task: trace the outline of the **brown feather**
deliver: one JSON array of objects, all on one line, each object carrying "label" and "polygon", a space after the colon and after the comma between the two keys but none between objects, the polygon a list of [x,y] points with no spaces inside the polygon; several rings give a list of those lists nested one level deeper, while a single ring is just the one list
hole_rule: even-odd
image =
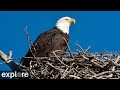
[{"label": "brown feather", "polygon": [[[33,54],[31,53],[30,48],[27,54],[26,53],[25,57],[33,57],[33,55],[34,53],[35,57],[48,57],[53,54],[51,53],[56,50],[59,50],[66,51],[67,47],[67,45],[64,39],[62,38],[64,37],[68,43],[69,41],[69,35],[66,35],[68,34],[62,32],[62,31],[55,27],[54,28],[48,31],[41,33],[38,37],[33,44],[33,45],[36,50],[36,52],[33,48],[32,46],[31,49],[33,53]],[[22,65],[29,66],[30,59],[26,59],[24,60],[23,58],[22,63]],[[62,53],[58,55],[60,56],[64,55],[62,54]]]}]

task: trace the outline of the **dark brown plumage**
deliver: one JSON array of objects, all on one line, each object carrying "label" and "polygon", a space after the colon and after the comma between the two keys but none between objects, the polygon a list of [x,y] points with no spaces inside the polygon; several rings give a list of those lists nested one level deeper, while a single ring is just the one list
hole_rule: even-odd
[{"label": "dark brown plumage", "polygon": [[[59,50],[63,51],[63,53],[60,53],[62,52],[56,54],[60,57],[62,57],[64,55],[64,50],[65,52],[67,48],[67,44],[69,42],[69,28],[71,24],[71,23],[75,23],[75,20],[72,18],[68,17],[64,17],[60,19],[59,19],[56,24],[56,27],[55,27],[48,31],[41,33],[38,37],[33,44],[33,45],[29,50],[25,56],[26,57],[48,57],[53,55],[53,51],[58,50]],[[22,65],[29,66],[30,60],[33,60],[31,59],[24,59],[24,57],[21,61],[21,63]],[[67,43],[65,42],[67,41]]]},{"label": "dark brown plumage", "polygon": [[[33,47],[31,48],[32,52],[31,54],[30,48],[27,54],[26,53],[25,57],[33,57],[33,53],[35,56],[36,57],[50,57],[48,56],[53,55],[52,52],[56,50],[60,50],[64,51],[68,48],[67,47],[65,40],[62,38],[64,37],[68,43],[69,39],[69,35],[68,35],[65,33],[64,33],[60,30],[55,27],[55,28],[52,29],[52,30],[44,32],[38,36],[38,37],[34,43],[33,42]],[[25,59],[27,60],[23,60],[22,65],[30,66],[29,65],[30,59]],[[64,55],[62,54],[60,55],[59,53],[59,56]],[[35,51],[34,49],[35,47]]]}]

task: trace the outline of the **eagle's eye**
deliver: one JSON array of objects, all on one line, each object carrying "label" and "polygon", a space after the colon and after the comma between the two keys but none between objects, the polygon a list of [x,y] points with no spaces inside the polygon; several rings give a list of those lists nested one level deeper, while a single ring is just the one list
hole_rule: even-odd
[{"label": "eagle's eye", "polygon": [[64,19],[67,20],[69,19]]}]

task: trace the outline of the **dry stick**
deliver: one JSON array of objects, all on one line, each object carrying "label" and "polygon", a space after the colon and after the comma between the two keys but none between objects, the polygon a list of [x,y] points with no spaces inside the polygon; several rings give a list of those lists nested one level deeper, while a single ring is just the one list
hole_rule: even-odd
[{"label": "dry stick", "polygon": [[78,60],[69,59],[63,58],[63,61],[70,62],[76,62]]},{"label": "dry stick", "polygon": [[82,55],[81,55],[84,59],[89,60],[89,58],[87,58],[84,54]]},{"label": "dry stick", "polygon": [[51,63],[47,62],[47,64],[56,70],[60,71],[61,70],[57,68],[52,65]]},{"label": "dry stick", "polygon": [[117,64],[120,60],[120,56],[118,56],[114,63]]},{"label": "dry stick", "polygon": [[[35,57],[38,59],[51,59],[48,57]],[[21,58],[30,59],[34,59],[34,57],[23,57]]]},{"label": "dry stick", "polygon": [[105,67],[95,62],[93,61],[95,60],[91,60],[92,63],[96,66],[100,68],[101,68]]},{"label": "dry stick", "polygon": [[[0,58],[1,58],[7,63],[9,63],[11,61],[11,57],[12,53],[11,50],[9,55],[10,56],[8,56],[0,50]],[[8,59],[8,57],[9,57],[9,58]]]},{"label": "dry stick", "polygon": [[[66,77],[69,72],[69,70],[67,74],[66,71],[67,71],[69,67],[72,67],[70,66],[69,66],[63,63],[58,57],[55,52],[59,51],[61,50],[55,50],[57,51],[53,51],[53,53],[60,62],[62,64],[66,66],[67,68],[61,77],[61,79]],[[73,65],[72,64],[72,66],[73,66]],[[70,71],[71,71],[71,70],[70,69]],[[66,73],[66,74],[65,75],[65,73]]]},{"label": "dry stick", "polygon": [[8,56],[0,50],[0,58],[4,61],[5,61],[6,64],[14,71],[21,71],[19,67],[12,59],[12,51],[9,52],[9,56]]},{"label": "dry stick", "polygon": [[[39,63],[38,59],[36,59],[35,55],[32,50],[31,48],[34,47],[33,48],[36,53],[36,50],[30,38],[29,34],[27,30],[27,25],[25,29],[24,29],[27,36],[28,45],[31,53],[32,53],[33,57],[37,60],[39,65],[41,64]],[[31,47],[31,46],[32,46],[33,47]]]},{"label": "dry stick", "polygon": [[77,43],[77,42],[76,40],[76,44],[85,54],[85,52],[81,45]]},{"label": "dry stick", "polygon": [[[109,78],[113,77],[113,73],[109,75],[108,74],[107,79],[109,76]],[[115,66],[113,66],[112,69],[112,71],[115,71]]]},{"label": "dry stick", "polygon": [[[50,72],[46,69],[50,66],[49,65],[45,65],[45,68],[41,71],[44,72],[44,71],[47,72],[43,75],[46,76],[46,73],[52,74],[53,70]],[[53,64],[52,66],[54,67]]]},{"label": "dry stick", "polygon": [[91,45],[89,46],[88,47],[85,51],[86,53],[91,47]]},{"label": "dry stick", "polygon": [[56,51],[59,51],[57,50],[55,51],[53,51],[53,53],[57,59],[60,63],[67,67],[71,67],[65,64],[60,60],[56,54]]},{"label": "dry stick", "polygon": [[80,77],[73,75],[69,75],[69,77],[72,77],[78,79],[82,79]]},{"label": "dry stick", "polygon": [[111,53],[106,50],[106,49],[102,49],[108,53]]},{"label": "dry stick", "polygon": [[[25,59],[34,59],[34,57],[19,57],[15,58],[12,58],[12,60],[16,60],[24,58]],[[38,59],[50,59],[47,57],[35,57]]]},{"label": "dry stick", "polygon": [[[104,77],[107,78],[112,78],[113,77],[113,73],[109,75],[106,75],[100,76],[96,79],[100,79]],[[111,70],[114,71],[115,71],[115,69]],[[113,67],[114,69],[114,66]]]},{"label": "dry stick", "polygon": [[74,57],[68,44],[66,39],[63,37],[63,38],[67,45],[68,49],[69,52],[72,58],[74,59]]},{"label": "dry stick", "polygon": [[33,48],[36,52],[36,50],[32,44],[32,42],[31,42],[29,34],[27,30],[27,25],[26,28],[24,30],[27,36],[28,45],[31,52],[34,58],[35,58],[35,56],[32,50],[31,51],[31,46],[33,46]]},{"label": "dry stick", "polygon": [[119,55],[117,51],[114,52],[118,55]]},{"label": "dry stick", "polygon": [[[100,55],[91,55],[95,58],[94,59],[101,62],[105,65],[105,62],[97,57],[98,56],[102,56]],[[90,60],[93,62],[94,62],[94,60]],[[105,66],[101,66],[99,67],[103,67]]]},{"label": "dry stick", "polygon": [[36,76],[32,70],[31,69],[31,74],[38,79],[40,79],[40,78]]},{"label": "dry stick", "polygon": [[61,79],[65,78],[72,70],[71,68],[68,72],[67,70],[70,68],[67,68],[61,77]]},{"label": "dry stick", "polygon": [[96,73],[90,70],[89,71],[89,72],[95,75],[96,75]]},{"label": "dry stick", "polygon": [[30,71],[32,68],[32,64],[31,60],[29,64],[30,66]]},{"label": "dry stick", "polygon": [[8,59],[10,59],[8,60],[12,59],[12,51],[9,51]]},{"label": "dry stick", "polygon": [[[118,58],[112,63],[117,64],[120,60],[120,56],[116,57]],[[115,66],[113,66],[112,69],[112,71],[115,71]],[[113,77],[113,74],[111,74],[107,77]]]},{"label": "dry stick", "polygon": [[61,76],[61,79],[65,78],[68,73],[68,71],[66,71],[70,68],[67,68]]},{"label": "dry stick", "polygon": [[89,78],[89,79],[96,78],[98,76],[99,76],[110,73],[120,73],[120,71],[118,70],[114,71],[107,71],[99,73],[90,77]]},{"label": "dry stick", "polygon": [[[24,58],[25,59],[34,59],[34,57],[19,57],[15,58],[12,58],[12,60],[16,60]],[[50,60],[50,58],[48,57],[35,57],[38,59],[46,59]],[[68,59],[63,57],[64,61],[67,61],[70,62],[67,60]],[[76,61],[74,59],[70,59],[69,57],[70,61]],[[53,58],[56,56],[51,56]],[[59,51],[59,50],[58,49],[58,51]],[[60,51],[61,51],[61,50],[60,49]]]}]

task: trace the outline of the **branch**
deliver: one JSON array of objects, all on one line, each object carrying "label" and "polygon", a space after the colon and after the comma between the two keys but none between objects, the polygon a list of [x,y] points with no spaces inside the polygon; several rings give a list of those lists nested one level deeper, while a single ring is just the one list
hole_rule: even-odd
[{"label": "branch", "polygon": [[12,51],[9,52],[9,56],[8,56],[0,50],[0,58],[6,62],[7,63],[9,63],[11,61]]},{"label": "branch", "polygon": [[61,61],[58,56],[56,54],[57,51],[60,51],[59,50],[53,51],[53,53],[57,59],[60,63],[67,67],[71,67],[67,65],[63,62],[62,63],[62,59]]},{"label": "branch", "polygon": [[73,75],[69,75],[69,77],[72,77],[78,79],[82,79],[80,77]]},{"label": "branch", "polygon": [[33,46],[33,50],[36,51],[35,47],[34,47],[31,39],[30,38],[27,27],[27,25],[24,29],[25,32],[27,37],[28,44],[30,51],[35,59],[35,56],[31,48],[31,46]]},{"label": "branch", "polygon": [[66,39],[63,37],[63,38],[66,43],[70,54],[73,59],[74,59],[74,57],[68,44]]},{"label": "branch", "polygon": [[13,71],[21,71],[21,70],[17,64],[12,60],[12,51],[9,52],[9,56],[8,56],[0,50],[0,57],[12,70]]},{"label": "branch", "polygon": [[120,56],[118,56],[114,63],[117,64],[120,60]]},{"label": "branch", "polygon": [[102,75],[112,73],[120,73],[120,71],[118,70],[114,71],[105,71],[97,74],[90,77],[89,79],[95,78]]}]

